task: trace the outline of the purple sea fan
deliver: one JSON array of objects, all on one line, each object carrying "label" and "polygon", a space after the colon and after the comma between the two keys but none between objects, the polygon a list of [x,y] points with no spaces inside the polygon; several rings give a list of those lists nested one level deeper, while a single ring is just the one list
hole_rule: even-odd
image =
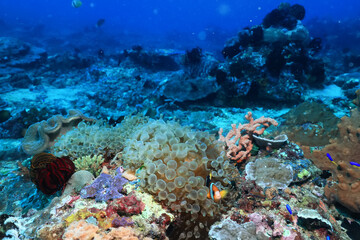
[{"label": "purple sea fan", "polygon": [[93,183],[85,187],[81,190],[80,194],[82,198],[90,198],[95,197],[96,202],[97,201],[107,201],[111,199],[114,199],[123,197],[124,196],[120,193],[122,189],[124,184],[128,182],[128,180],[127,180],[121,176],[122,174],[120,170],[120,168],[119,167],[116,171],[116,176],[114,177],[108,174],[102,173],[93,181]]}]

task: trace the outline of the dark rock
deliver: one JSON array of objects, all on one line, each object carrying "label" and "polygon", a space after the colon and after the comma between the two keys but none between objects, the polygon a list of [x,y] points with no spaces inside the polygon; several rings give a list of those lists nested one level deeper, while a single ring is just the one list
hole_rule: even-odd
[{"label": "dark rock", "polygon": [[150,70],[155,71],[176,71],[180,69],[179,65],[172,54],[168,54],[160,51],[145,51],[141,49],[141,50],[137,49],[135,50],[131,50],[127,51],[129,57],[135,64]]},{"label": "dark rock", "polygon": [[240,47],[241,45],[237,38],[230,38],[225,45],[224,49],[222,50],[222,54],[225,59],[230,59],[232,58],[241,52]]},{"label": "dark rock", "polygon": [[303,20],[305,16],[305,9],[302,5],[298,4],[295,4],[291,6],[289,10],[289,13],[293,16],[298,20]]},{"label": "dark rock", "polygon": [[29,69],[37,67],[46,62],[47,58],[47,53],[44,49],[33,46],[28,43],[23,42],[15,38],[1,37],[0,40],[0,74],[3,72],[4,75],[7,71],[8,74],[19,72],[19,69]]}]

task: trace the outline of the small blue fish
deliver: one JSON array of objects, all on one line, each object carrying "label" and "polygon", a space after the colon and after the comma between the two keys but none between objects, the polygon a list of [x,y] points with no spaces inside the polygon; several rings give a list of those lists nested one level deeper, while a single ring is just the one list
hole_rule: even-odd
[{"label": "small blue fish", "polygon": [[286,207],[288,211],[290,214],[291,216],[292,214],[292,210],[289,204],[286,204]]},{"label": "small blue fish", "polygon": [[331,240],[329,235],[328,237],[327,235],[326,240]]},{"label": "small blue fish", "polygon": [[360,164],[356,162],[348,162],[352,165],[358,167],[360,167]]},{"label": "small blue fish", "polygon": [[326,155],[331,162],[337,166],[337,163],[334,162],[330,154],[328,153],[326,153]]}]

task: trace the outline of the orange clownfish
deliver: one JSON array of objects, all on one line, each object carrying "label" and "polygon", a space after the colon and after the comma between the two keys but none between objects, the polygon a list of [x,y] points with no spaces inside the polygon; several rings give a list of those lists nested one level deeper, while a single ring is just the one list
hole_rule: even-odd
[{"label": "orange clownfish", "polygon": [[219,191],[218,187],[213,183],[211,183],[210,186],[210,190],[207,195],[207,198],[212,199],[216,202],[218,202],[227,195],[228,191],[229,190],[223,190]]}]

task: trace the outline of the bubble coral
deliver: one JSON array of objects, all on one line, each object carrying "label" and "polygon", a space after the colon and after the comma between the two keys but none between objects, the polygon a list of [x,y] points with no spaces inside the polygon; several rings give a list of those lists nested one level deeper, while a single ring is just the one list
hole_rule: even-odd
[{"label": "bubble coral", "polygon": [[50,195],[53,194],[62,188],[67,182],[75,171],[75,166],[71,160],[65,157],[61,158],[58,158],[51,154],[47,153],[41,153],[34,156],[31,161],[30,171],[30,175],[32,182],[34,182],[39,190],[46,194]]},{"label": "bubble coral", "polygon": [[[172,228],[172,233],[167,233],[180,239],[186,236],[191,236],[200,237],[200,232],[205,231],[204,224],[209,223],[216,218],[226,202],[225,199],[216,204],[213,199],[206,198],[210,188],[206,185],[206,179],[211,172],[212,176],[211,181],[221,190],[226,190],[231,188],[230,182],[238,173],[233,164],[227,159],[223,150],[223,143],[216,140],[214,135],[205,132],[193,131],[188,127],[182,127],[179,123],[171,121],[167,122],[161,120],[155,121],[150,121],[132,135],[126,143],[126,147],[123,152],[124,163],[127,167],[135,169],[140,168],[138,172],[138,177],[141,187],[151,194],[155,196],[156,200],[166,206],[172,211],[179,214],[181,216],[179,221],[183,221],[187,224],[178,224],[183,226],[189,230]],[[193,226],[199,224],[199,226]]]}]

